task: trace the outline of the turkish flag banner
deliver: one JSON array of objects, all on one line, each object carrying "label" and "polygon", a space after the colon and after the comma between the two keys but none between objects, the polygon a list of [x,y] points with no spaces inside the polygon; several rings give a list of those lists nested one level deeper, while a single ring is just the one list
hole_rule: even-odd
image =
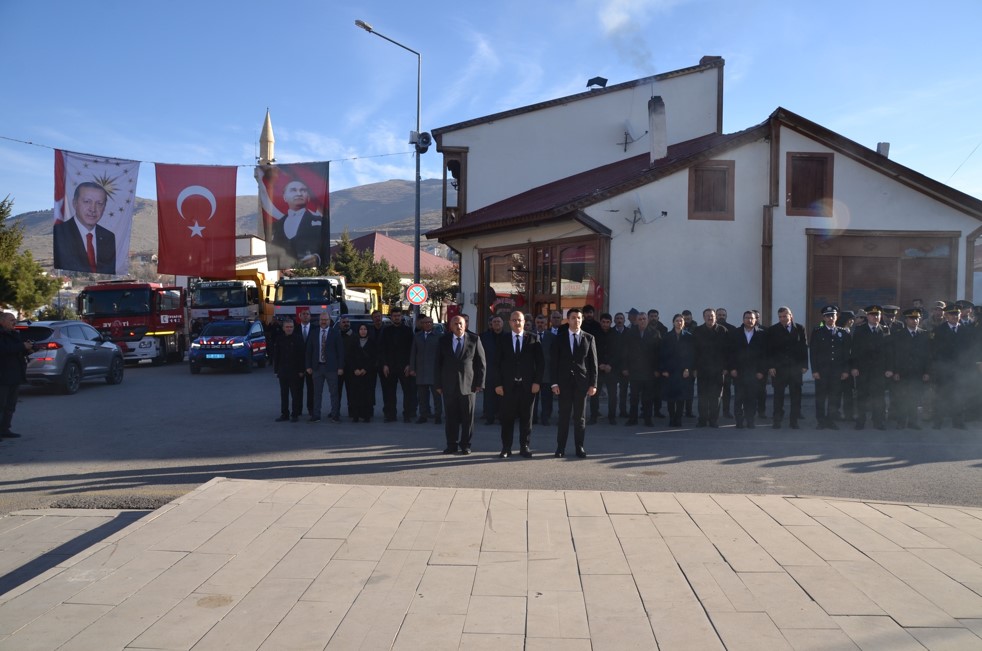
[{"label": "turkish flag banner", "polygon": [[222,279],[235,278],[235,240],[236,166],[200,166],[155,164],[158,205],[158,230],[159,242],[158,273]]}]

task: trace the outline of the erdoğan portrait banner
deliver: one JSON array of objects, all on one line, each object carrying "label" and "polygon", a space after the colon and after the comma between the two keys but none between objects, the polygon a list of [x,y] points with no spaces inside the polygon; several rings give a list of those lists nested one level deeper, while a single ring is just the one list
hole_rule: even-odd
[{"label": "erdo\u011fan portrait banner", "polygon": [[53,247],[54,269],[105,274],[126,274],[129,264],[129,248],[139,164],[140,162],[55,150]]},{"label": "erdo\u011fan portrait banner", "polygon": [[218,279],[235,278],[235,246],[236,224],[235,216],[237,167],[233,166],[203,166],[155,164],[156,174],[158,209],[158,273],[194,276]]},{"label": "erdo\u011fan portrait banner", "polygon": [[294,268],[326,266],[329,260],[330,238],[329,199],[329,162],[318,162],[257,167],[255,173],[258,185],[263,232],[266,240],[267,262],[270,269],[283,270]]}]

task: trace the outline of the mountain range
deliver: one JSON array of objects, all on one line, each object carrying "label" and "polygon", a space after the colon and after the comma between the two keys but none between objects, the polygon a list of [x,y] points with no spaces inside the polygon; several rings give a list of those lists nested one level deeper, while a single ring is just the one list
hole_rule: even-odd
[{"label": "mountain range", "polygon": [[[347,228],[352,239],[371,232],[381,232],[395,239],[411,244],[414,233],[415,203],[415,185],[411,180],[391,180],[330,192],[330,214],[332,237],[338,237]],[[37,262],[47,269],[53,265],[52,241],[53,211],[46,210],[21,213],[11,217],[9,222],[22,225],[24,236],[22,249],[30,251]],[[137,197],[134,212],[130,246],[131,256],[147,256],[158,253],[157,204],[155,200]],[[440,226],[442,203],[442,180],[428,179],[421,182],[420,192],[421,234]],[[236,197],[236,235],[257,235],[261,233],[257,195]],[[428,250],[437,245],[424,239],[423,246]]]}]

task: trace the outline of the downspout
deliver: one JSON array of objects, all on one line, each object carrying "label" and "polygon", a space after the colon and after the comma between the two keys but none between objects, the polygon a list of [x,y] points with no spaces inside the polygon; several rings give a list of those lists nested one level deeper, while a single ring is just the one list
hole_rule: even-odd
[{"label": "downspout", "polygon": [[768,204],[763,206],[762,223],[761,258],[761,314],[770,322],[773,306],[773,211],[778,204],[780,168],[779,164],[780,156],[780,122],[776,115],[772,115],[769,121],[770,132],[769,139]]}]

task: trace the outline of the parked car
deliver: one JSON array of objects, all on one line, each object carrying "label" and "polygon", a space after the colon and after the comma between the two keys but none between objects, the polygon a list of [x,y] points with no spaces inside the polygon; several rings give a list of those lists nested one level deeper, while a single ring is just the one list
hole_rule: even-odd
[{"label": "parked car", "polygon": [[16,326],[22,337],[33,342],[34,351],[27,360],[27,383],[34,385],[58,385],[65,394],[77,393],[82,379],[103,378],[109,384],[121,384],[124,373],[124,364],[122,352],[117,345],[90,325],[76,320],[25,322]]},{"label": "parked car", "polygon": [[249,372],[254,364],[262,369],[267,363],[266,336],[261,321],[231,320],[211,322],[206,324],[199,336],[192,341],[189,354],[190,372],[197,375],[203,366],[216,367],[234,367]]}]

